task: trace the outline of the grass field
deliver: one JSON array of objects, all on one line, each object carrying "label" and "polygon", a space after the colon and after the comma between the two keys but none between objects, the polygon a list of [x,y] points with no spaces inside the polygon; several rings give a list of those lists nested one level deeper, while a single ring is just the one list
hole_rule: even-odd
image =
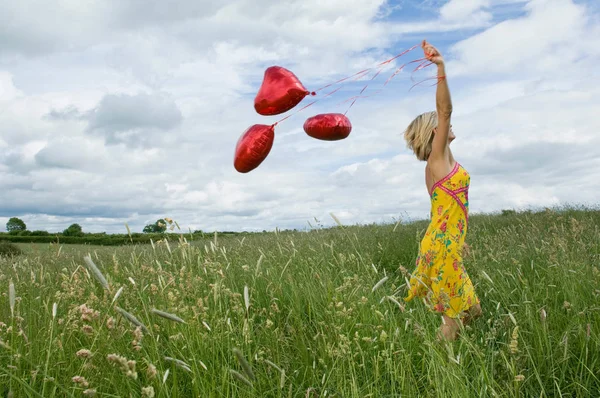
[{"label": "grass field", "polygon": [[[435,341],[440,317],[427,311],[422,302],[403,303],[406,280],[399,267],[412,270],[426,222],[403,225],[375,225],[340,227],[303,232],[265,233],[242,238],[230,237],[168,246],[164,244],[125,247],[59,246],[52,244],[21,245],[25,255],[0,260],[0,396],[31,397],[95,396],[104,397],[559,397],[600,397],[600,211],[589,209],[564,209],[530,213],[472,216],[467,238],[472,253],[464,262],[482,302],[484,316],[462,332],[460,340],[447,345]],[[106,289],[83,258],[88,254],[108,282]],[[183,323],[153,309],[176,315]]]}]

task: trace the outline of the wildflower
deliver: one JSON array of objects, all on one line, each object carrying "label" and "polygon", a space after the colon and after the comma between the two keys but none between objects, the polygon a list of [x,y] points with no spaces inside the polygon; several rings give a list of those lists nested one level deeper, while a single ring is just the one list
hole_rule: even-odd
[{"label": "wildflower", "polygon": [[153,398],[155,395],[154,388],[152,387],[153,386],[143,387],[141,393],[142,397]]},{"label": "wildflower", "polygon": [[142,329],[139,325],[134,331],[133,333],[136,340],[141,341],[143,337]]},{"label": "wildflower", "polygon": [[125,373],[127,377],[130,377],[137,380],[137,373],[135,369],[136,362],[132,360],[128,360],[125,358],[116,354],[110,354],[106,356],[108,361],[117,365],[120,366],[121,370]]},{"label": "wildflower", "polygon": [[524,375],[520,374],[518,375],[516,375],[514,379],[516,383],[517,382],[521,382],[524,381],[525,377]]},{"label": "wildflower", "polygon": [[87,334],[90,335],[93,333],[93,329],[92,326],[88,325],[84,325],[82,328],[82,331]]},{"label": "wildflower", "polygon": [[84,349],[80,349],[76,354],[77,357],[84,358],[89,358],[92,356],[92,352],[90,350]]},{"label": "wildflower", "polygon": [[73,382],[80,385],[82,387],[86,388],[90,385],[89,384],[85,378],[81,376],[74,376],[72,379]]},{"label": "wildflower", "polygon": [[152,378],[156,377],[157,373],[157,368],[152,364],[148,364],[147,373],[148,378],[152,379]]},{"label": "wildflower", "polygon": [[81,320],[84,321],[91,322],[93,318],[98,318],[100,314],[99,311],[96,311],[90,308],[84,303],[78,307],[81,314]]}]

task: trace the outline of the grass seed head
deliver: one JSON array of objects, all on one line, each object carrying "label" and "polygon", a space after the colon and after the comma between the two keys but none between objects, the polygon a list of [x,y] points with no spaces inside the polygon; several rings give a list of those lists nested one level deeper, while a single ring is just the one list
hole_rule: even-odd
[{"label": "grass seed head", "polygon": [[173,314],[165,312],[160,310],[154,309],[152,309],[152,313],[159,316],[172,321],[185,324],[186,323],[184,320],[177,316]]},{"label": "grass seed head", "polygon": [[112,300],[111,305],[113,305],[117,300],[119,298],[123,291],[124,287],[123,286],[119,288]]},{"label": "grass seed head", "polygon": [[237,379],[243,383],[251,387],[253,383],[240,373],[232,369],[229,370],[233,377]]},{"label": "grass seed head", "polygon": [[14,316],[14,310],[16,299],[16,294],[14,284],[12,280],[11,280],[9,284],[9,303],[11,312],[11,316],[15,317]]},{"label": "grass seed head", "polygon": [[256,378],[252,370],[250,365],[245,358],[240,350],[234,347],[233,352],[241,366],[244,372],[249,378],[255,382]]},{"label": "grass seed head", "polygon": [[188,364],[181,360],[166,356],[163,358],[168,361],[172,362],[177,366],[189,372],[191,372],[191,368]]},{"label": "grass seed head", "polygon": [[88,255],[84,257],[84,261],[88,269],[94,276],[103,287],[103,288],[108,290],[109,288],[108,282],[104,276],[92,260],[90,255]]},{"label": "grass seed head", "polygon": [[373,292],[375,291],[385,283],[389,278],[390,277],[386,276],[380,280],[373,286],[372,291]]},{"label": "grass seed head", "polygon": [[116,310],[123,316],[133,324],[137,326],[141,327],[144,332],[147,333],[149,332],[146,326],[143,324],[133,315],[119,307],[116,307]]},{"label": "grass seed head", "polygon": [[540,309],[540,319],[542,323],[545,323],[547,317],[547,313],[546,313],[545,309],[541,308],[543,309]]},{"label": "grass seed head", "polygon": [[248,311],[250,304],[249,292],[248,287],[246,284],[244,287],[244,300],[246,311]]}]

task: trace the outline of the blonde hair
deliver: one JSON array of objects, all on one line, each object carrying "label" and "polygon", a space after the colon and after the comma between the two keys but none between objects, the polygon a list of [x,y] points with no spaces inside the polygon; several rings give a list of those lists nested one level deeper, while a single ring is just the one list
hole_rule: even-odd
[{"label": "blonde hair", "polygon": [[435,111],[424,113],[416,117],[408,126],[404,132],[404,137],[408,148],[410,148],[415,154],[419,160],[426,161],[431,153],[434,133],[433,130],[437,127],[438,121],[437,112]]}]

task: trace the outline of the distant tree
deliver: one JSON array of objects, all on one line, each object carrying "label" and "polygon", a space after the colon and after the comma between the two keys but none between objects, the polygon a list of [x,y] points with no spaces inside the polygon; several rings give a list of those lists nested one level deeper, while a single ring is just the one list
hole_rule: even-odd
[{"label": "distant tree", "polygon": [[6,225],[7,230],[8,232],[19,231],[24,231],[28,228],[26,228],[26,224],[20,219],[15,217],[11,217],[13,218],[10,218]]},{"label": "distant tree", "polygon": [[153,224],[149,224],[144,227],[143,232],[146,233],[161,233],[165,232],[167,228],[167,224],[165,220],[163,219],[159,219]]},{"label": "distant tree", "polygon": [[82,227],[78,224],[77,223],[70,225],[68,228],[63,231],[63,235],[66,236],[82,236],[83,234]]},{"label": "distant tree", "polygon": [[166,231],[167,227],[167,222],[163,219],[158,219],[156,223],[156,232],[162,233]]}]

